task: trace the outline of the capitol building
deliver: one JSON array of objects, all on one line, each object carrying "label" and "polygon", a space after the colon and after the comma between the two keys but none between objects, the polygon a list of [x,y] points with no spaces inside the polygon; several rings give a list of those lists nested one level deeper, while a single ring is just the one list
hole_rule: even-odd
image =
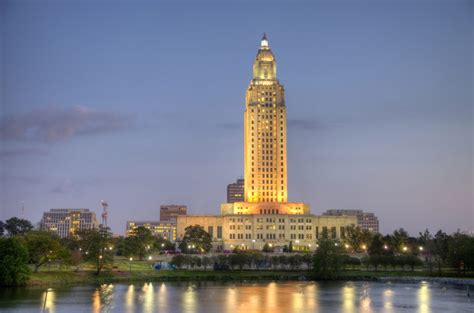
[{"label": "capitol building", "polygon": [[241,249],[262,249],[266,243],[275,248],[292,245],[296,251],[314,250],[319,238],[339,239],[344,238],[347,226],[357,225],[357,218],[353,216],[312,215],[310,205],[304,202],[288,202],[287,131],[287,117],[284,88],[277,78],[275,57],[271,50],[266,35],[264,35],[253,65],[253,77],[247,89],[244,117],[244,198],[242,202],[225,203],[221,205],[220,215],[183,215],[177,217],[177,238],[183,238],[187,226],[200,225],[212,236],[214,251],[231,250],[237,247]]}]

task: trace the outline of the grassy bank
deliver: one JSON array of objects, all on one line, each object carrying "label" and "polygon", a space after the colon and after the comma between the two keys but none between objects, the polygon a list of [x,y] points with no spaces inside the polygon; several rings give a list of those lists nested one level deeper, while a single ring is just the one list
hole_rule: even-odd
[{"label": "grassy bank", "polygon": [[[28,284],[31,287],[37,286],[42,287],[46,286],[88,284],[145,282],[150,281],[213,281],[282,280],[309,280],[314,279],[311,271],[297,271],[263,270],[227,271],[197,270],[164,270],[138,269],[133,271],[115,270],[109,270],[97,275],[92,271],[88,270],[76,271],[65,270],[47,271],[43,271],[32,274]],[[343,271],[338,280],[377,280],[381,278],[388,278],[430,277],[429,272],[421,271],[365,271],[356,270],[352,271]],[[448,275],[444,278],[455,277],[455,276]]]},{"label": "grassy bank", "polygon": [[247,271],[228,271],[178,270],[174,271],[168,270],[159,271],[155,270],[145,270],[125,271],[115,270],[113,271],[106,271],[98,275],[91,271],[44,271],[32,274],[27,285],[32,287],[37,286],[67,285],[72,284],[95,284],[124,282],[122,283],[153,281],[229,281],[260,280],[296,280],[307,279],[311,276],[311,272],[303,271],[261,271],[257,270]]}]

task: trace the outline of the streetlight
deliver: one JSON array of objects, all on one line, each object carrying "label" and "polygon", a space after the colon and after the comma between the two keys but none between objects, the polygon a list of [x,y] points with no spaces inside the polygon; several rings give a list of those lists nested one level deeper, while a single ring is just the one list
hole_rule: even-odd
[{"label": "streetlight", "polygon": [[367,248],[368,247],[364,244],[361,246],[363,250],[366,250]]},{"label": "streetlight", "polygon": [[401,249],[405,252],[406,252],[408,248],[405,246]]},{"label": "streetlight", "polygon": [[131,256],[129,259],[130,263],[129,262],[129,267],[130,273],[132,268],[132,263],[133,259]]},{"label": "streetlight", "polygon": [[423,251],[424,248],[421,246],[419,248],[420,251]]},{"label": "streetlight", "polygon": [[388,248],[388,246],[386,245],[384,245],[384,249],[387,250]]},{"label": "streetlight", "polygon": [[347,244],[345,244],[345,248],[348,249],[349,247],[349,245]]},{"label": "streetlight", "polygon": [[151,260],[152,260],[152,256],[149,256],[148,259]]}]

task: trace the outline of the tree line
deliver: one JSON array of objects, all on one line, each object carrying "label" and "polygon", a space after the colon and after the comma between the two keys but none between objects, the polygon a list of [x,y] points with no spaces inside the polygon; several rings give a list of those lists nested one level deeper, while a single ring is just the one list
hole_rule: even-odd
[{"label": "tree line", "polygon": [[[346,229],[344,238],[337,240],[331,239],[325,234],[319,239],[315,253],[293,253],[293,242],[289,242],[283,249],[284,254],[274,255],[274,247],[267,243],[261,251],[245,251],[235,247],[233,253],[214,256],[207,255],[212,248],[212,237],[200,226],[194,225],[186,228],[184,236],[179,244],[179,250],[182,254],[173,257],[172,264],[177,268],[212,268],[216,270],[249,269],[272,269],[289,270],[312,269],[317,277],[328,278],[336,276],[342,269],[361,268],[377,270],[382,269],[412,269],[423,264],[431,273],[441,275],[444,268],[454,269],[458,275],[466,275],[467,271],[474,271],[474,236],[459,232],[448,234],[442,231],[432,234],[427,230],[413,237],[401,228],[388,235],[374,234],[353,226]],[[100,274],[104,268],[112,268],[115,255],[142,260],[154,253],[174,251],[176,245],[165,238],[155,237],[146,227],[138,227],[131,236],[114,238],[108,228],[82,230],[66,238],[59,238],[49,231],[35,230],[29,221],[14,217],[0,224],[0,285],[24,285],[32,271],[37,271],[47,264],[55,263],[80,270],[84,264],[93,265],[96,274]]]}]

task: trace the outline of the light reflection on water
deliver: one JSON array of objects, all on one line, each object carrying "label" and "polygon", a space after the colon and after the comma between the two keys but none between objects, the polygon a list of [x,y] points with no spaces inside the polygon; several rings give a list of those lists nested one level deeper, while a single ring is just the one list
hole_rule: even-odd
[{"label": "light reflection on water", "polygon": [[408,312],[428,313],[433,312],[473,312],[474,304],[462,288],[446,287],[424,282],[417,284],[362,282],[334,282],[330,283],[308,282],[279,282],[233,283],[208,282],[182,283],[156,282],[126,285],[122,284],[106,284],[96,287],[83,286],[54,289],[50,288],[46,291],[33,290],[0,290],[0,312],[117,312],[149,312],[172,313],[176,312],[197,313],[219,313],[223,312],[236,313],[258,313],[269,312],[276,313],[299,312],[342,312],[346,313],[357,312],[385,312],[389,313]]}]

